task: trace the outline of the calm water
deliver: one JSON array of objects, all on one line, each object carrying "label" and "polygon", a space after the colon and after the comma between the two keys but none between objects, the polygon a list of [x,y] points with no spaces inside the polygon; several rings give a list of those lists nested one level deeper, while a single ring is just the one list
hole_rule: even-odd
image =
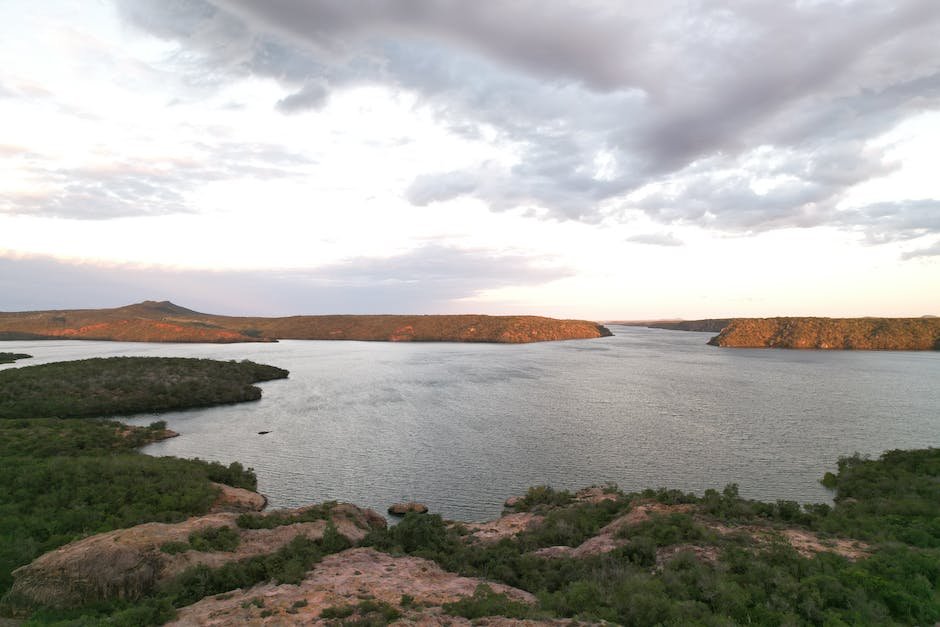
[{"label": "calm water", "polygon": [[[697,492],[737,481],[744,496],[771,500],[781,498],[810,502],[828,501],[830,495],[816,482],[841,454],[877,454],[886,449],[940,445],[940,353],[802,351],[721,349],[704,345],[710,334],[614,327],[615,338],[525,345],[430,344],[294,341],[271,344],[207,345],[159,345],[101,342],[0,342],[0,351],[23,351],[37,357],[19,364],[114,355],[164,355],[256,360],[290,369],[290,379],[261,384],[265,394],[260,402],[160,415],[182,436],[145,448],[146,453],[242,462],[258,471],[259,489],[270,497],[273,506],[292,506],[331,499],[350,501],[382,511],[393,501],[420,500],[447,517],[472,521],[498,516],[503,499],[537,483],[572,488],[611,481],[628,490],[664,486]],[[137,415],[127,421],[144,425],[157,418]]]}]

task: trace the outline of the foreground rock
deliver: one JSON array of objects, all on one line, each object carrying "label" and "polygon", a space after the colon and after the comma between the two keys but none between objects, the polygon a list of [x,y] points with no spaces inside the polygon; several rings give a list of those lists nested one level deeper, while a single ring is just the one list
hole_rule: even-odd
[{"label": "foreground rock", "polygon": [[[521,590],[476,578],[463,577],[443,570],[432,561],[410,556],[395,557],[369,548],[356,548],[328,556],[311,570],[299,585],[283,585],[265,584],[205,599],[180,610],[176,621],[169,624],[181,627],[199,625],[276,625],[317,624],[323,609],[341,606],[355,606],[365,600],[387,603],[401,612],[405,622],[414,622],[424,625],[451,624],[471,624],[465,619],[443,615],[441,606],[472,595],[479,585],[486,583],[495,592],[505,594],[514,600],[534,604],[534,596]],[[487,624],[524,624],[523,622],[502,620]],[[403,594],[413,599],[406,607],[402,606]]]},{"label": "foreground rock", "polygon": [[[268,529],[240,529],[236,523],[239,513],[229,512],[196,517],[175,524],[149,523],[88,537],[42,555],[31,563],[14,571],[14,583],[9,596],[14,605],[40,605],[59,608],[75,607],[97,600],[138,597],[160,583],[168,581],[189,567],[199,564],[215,567],[243,558],[273,553],[301,534],[313,540],[321,538],[327,526],[326,520],[288,524]],[[372,528],[384,527],[386,521],[377,513],[348,504],[337,504],[329,511],[329,517],[339,533],[354,542],[361,540]],[[172,555],[160,549],[167,543],[186,543],[191,533],[224,526],[235,530],[240,538],[235,551],[209,552],[190,550]],[[259,515],[302,514],[309,507],[279,511]]]}]

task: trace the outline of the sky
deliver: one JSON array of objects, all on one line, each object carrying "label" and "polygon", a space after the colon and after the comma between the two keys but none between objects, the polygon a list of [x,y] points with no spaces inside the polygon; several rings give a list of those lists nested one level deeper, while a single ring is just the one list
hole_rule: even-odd
[{"label": "sky", "polygon": [[341,0],[5,0],[0,3],[0,311],[110,307],[151,299],[222,314],[431,313],[533,314],[598,320],[746,316],[940,316],[940,2],[933,0],[663,0],[652,2],[502,0],[498,2]]}]

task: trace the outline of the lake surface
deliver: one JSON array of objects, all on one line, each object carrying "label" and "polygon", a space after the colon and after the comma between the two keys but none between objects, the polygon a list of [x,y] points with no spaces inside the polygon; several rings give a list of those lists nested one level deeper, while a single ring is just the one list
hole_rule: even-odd
[{"label": "lake surface", "polygon": [[290,369],[290,379],[261,384],[264,398],[254,403],[127,418],[127,422],[143,425],[161,418],[182,436],[146,447],[146,453],[240,462],[257,470],[260,490],[270,497],[272,507],[301,505],[335,498],[380,510],[399,500],[419,500],[450,519],[479,520],[498,517],[504,499],[538,483],[571,489],[613,481],[626,490],[665,486],[698,493],[736,481],[743,497],[823,502],[831,496],[817,481],[841,456],[857,452],[874,455],[888,449],[940,446],[940,352],[848,352],[723,349],[705,345],[711,334],[612,326],[614,338],[520,345],[284,341],[274,344],[196,345],[66,341],[0,343],[0,351],[25,352],[36,356],[17,365],[99,356],[146,355],[249,359]]}]

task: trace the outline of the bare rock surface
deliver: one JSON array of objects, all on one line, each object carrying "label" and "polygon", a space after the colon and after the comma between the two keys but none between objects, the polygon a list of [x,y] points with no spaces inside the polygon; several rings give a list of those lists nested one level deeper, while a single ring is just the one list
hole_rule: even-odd
[{"label": "bare rock surface", "polygon": [[[313,540],[321,538],[327,525],[325,520],[297,523],[266,529],[239,529],[236,523],[239,514],[228,512],[195,517],[179,523],[147,523],[130,528],[99,534],[74,542],[42,555],[31,563],[14,571],[14,582],[10,595],[18,603],[31,603],[54,607],[71,607],[97,600],[120,598],[135,598],[159,583],[173,578],[188,567],[199,564],[217,567],[231,561],[275,552],[302,534]],[[167,554],[160,547],[169,542],[187,542],[191,533],[220,526],[229,527],[237,531],[240,541],[236,550],[229,552],[207,552],[191,550],[175,554]],[[384,527],[385,521],[379,514],[348,504],[336,504],[329,513],[338,532],[354,542],[362,539],[372,527]],[[278,512],[299,514],[307,508]]]},{"label": "bare rock surface", "polygon": [[[176,621],[170,624],[178,627],[237,625],[307,625],[325,623],[319,618],[324,608],[355,605],[366,599],[387,603],[403,612],[402,622],[426,625],[469,625],[471,621],[442,614],[441,605],[472,595],[479,585],[485,583],[498,593],[505,594],[514,600],[534,604],[534,596],[524,591],[504,585],[461,576],[443,570],[432,561],[410,556],[393,556],[368,548],[355,548],[328,556],[311,570],[299,585],[262,584],[251,588],[204,599],[180,610]],[[491,625],[538,624],[534,621],[517,621],[501,618],[486,622]],[[414,598],[409,607],[401,607],[402,594]]]}]

